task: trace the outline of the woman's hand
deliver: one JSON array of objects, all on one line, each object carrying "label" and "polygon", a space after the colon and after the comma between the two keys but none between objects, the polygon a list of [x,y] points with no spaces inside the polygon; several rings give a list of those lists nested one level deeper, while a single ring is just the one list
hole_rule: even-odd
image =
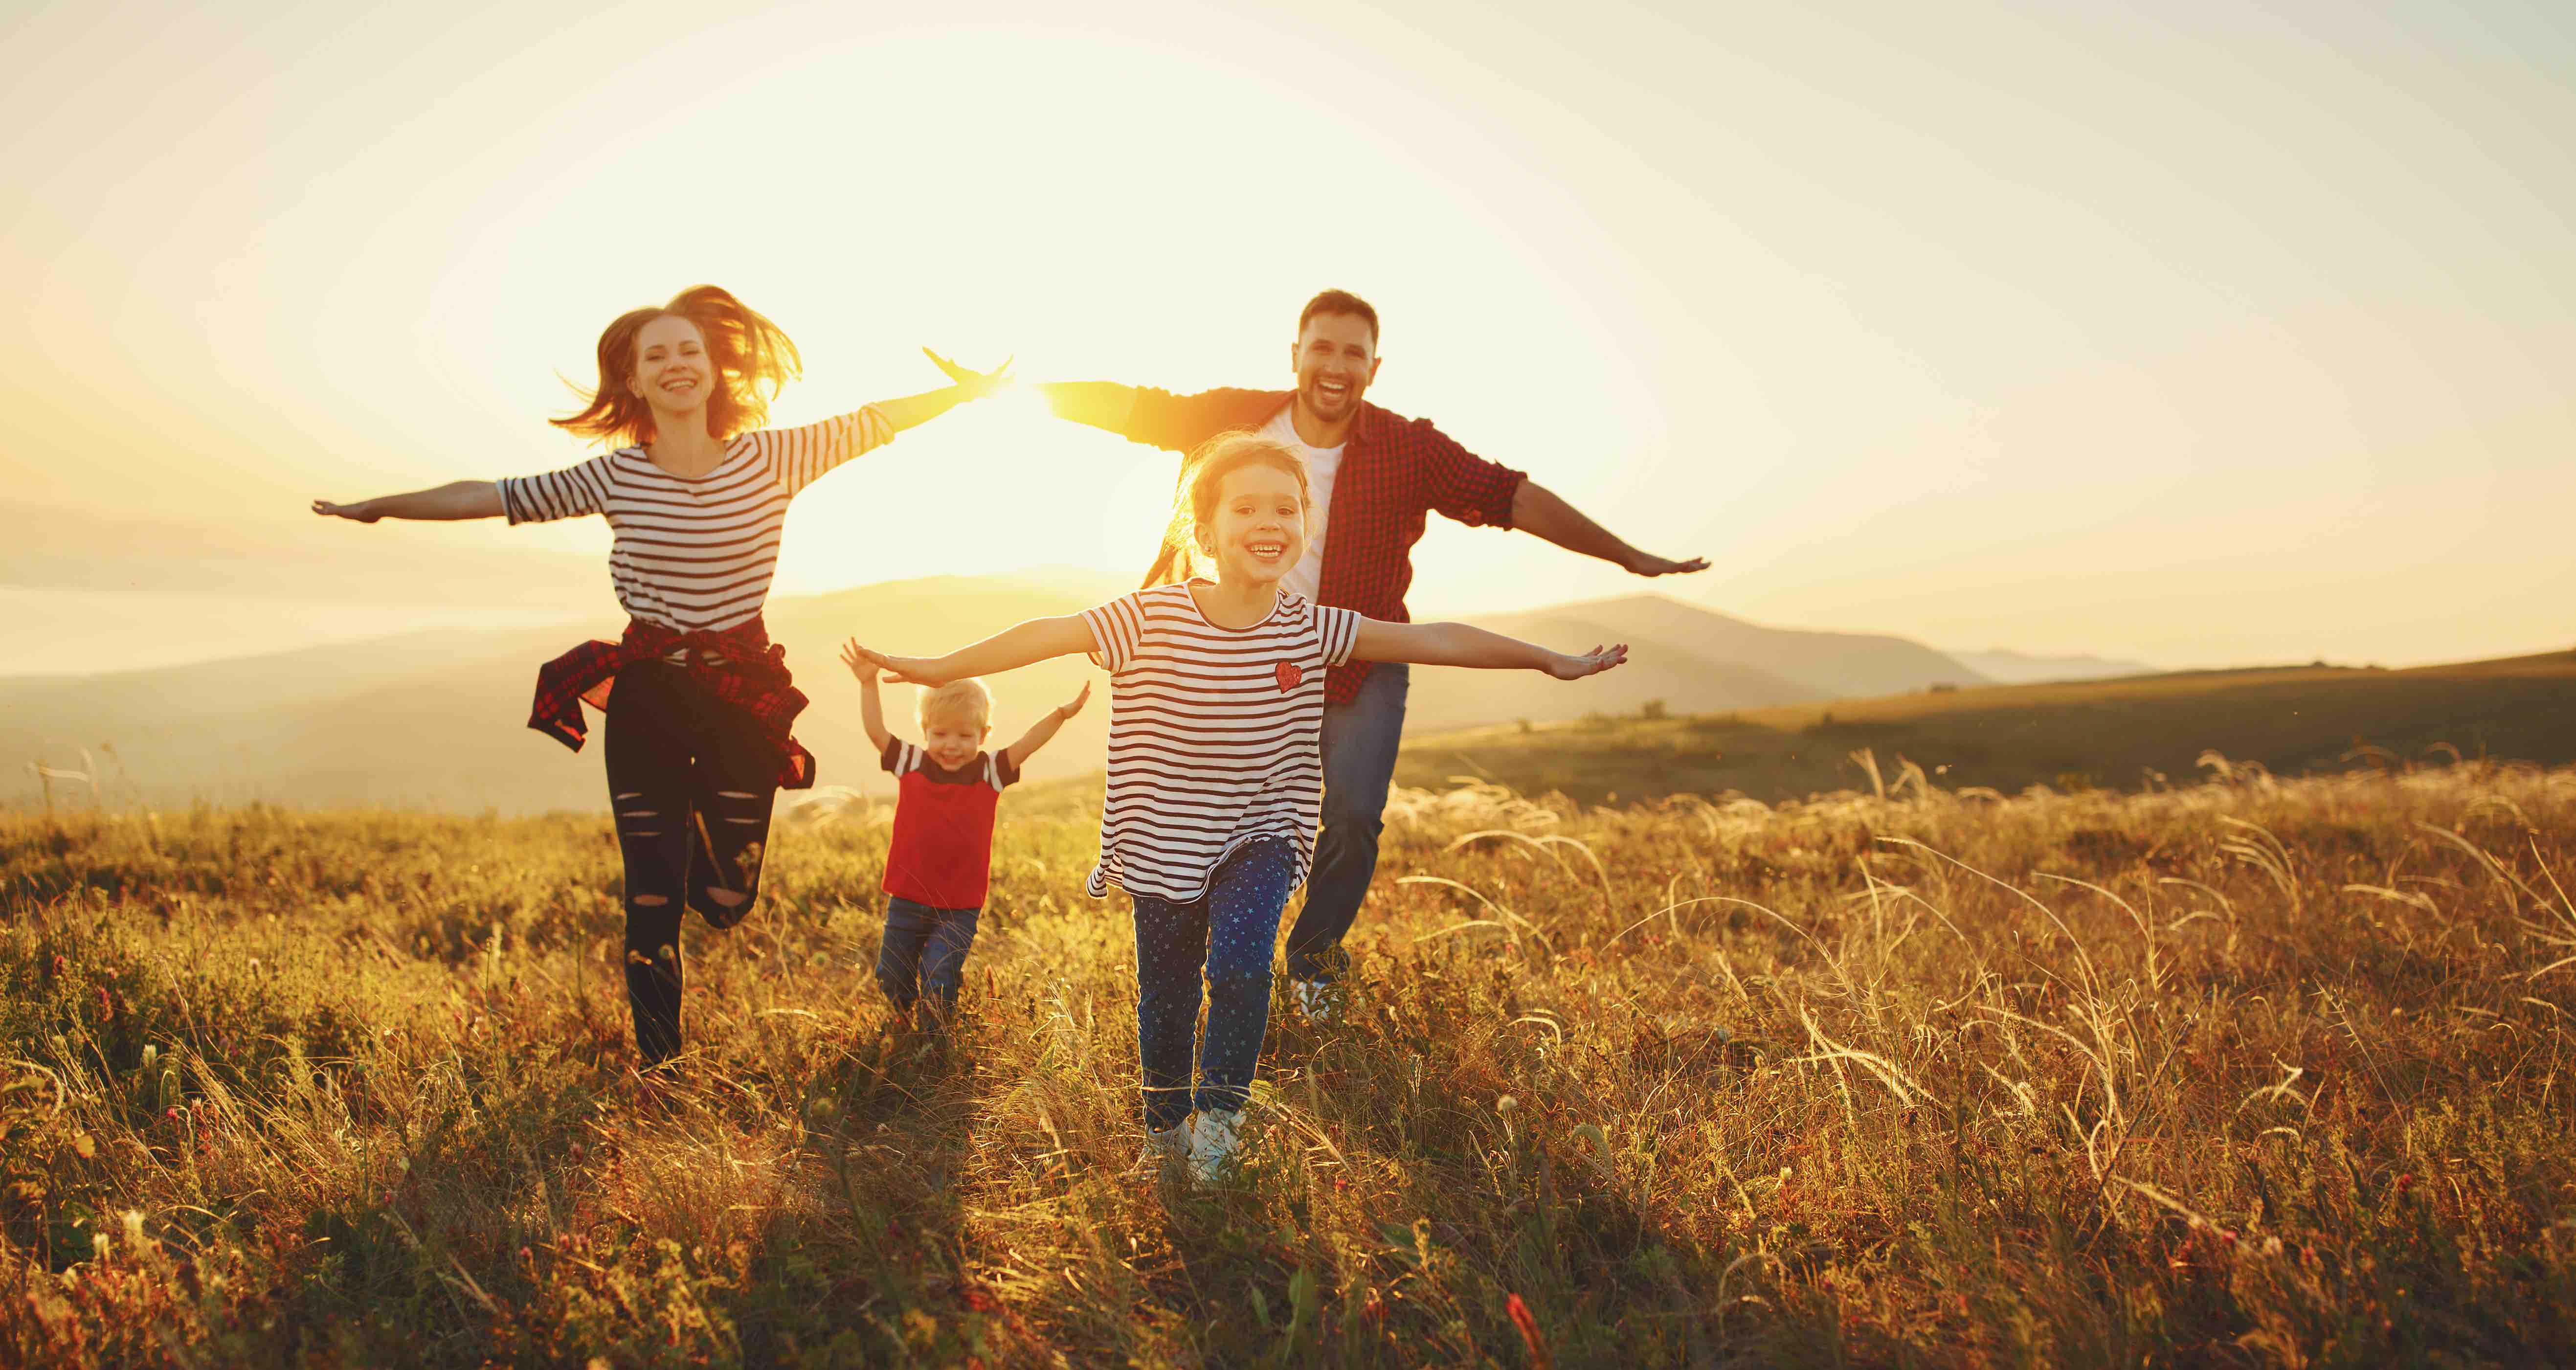
[{"label": "woman's hand", "polygon": [[1091,689],[1090,681],[1086,681],[1077,695],[1069,702],[1059,707],[1058,712],[1061,718],[1068,721],[1079,714],[1087,702]]},{"label": "woman's hand", "polygon": [[1606,648],[1597,645],[1591,652],[1578,655],[1557,655],[1547,666],[1548,673],[1560,680],[1576,680],[1612,669],[1625,662],[1627,655],[1627,644],[1616,644]]},{"label": "woman's hand", "polygon": [[367,524],[372,524],[381,518],[382,514],[376,511],[372,500],[349,504],[338,504],[318,499],[311,502],[311,510],[315,515],[340,517]]},{"label": "woman's hand", "polygon": [[965,397],[971,399],[983,398],[1012,384],[1015,380],[1010,374],[1015,355],[990,372],[977,372],[962,366],[924,346],[922,351],[957,386],[966,393]]},{"label": "woman's hand", "polygon": [[845,643],[843,658],[855,673],[864,664],[897,682],[935,688],[947,682],[931,670],[932,663],[925,659],[888,656],[862,645],[852,639]]}]

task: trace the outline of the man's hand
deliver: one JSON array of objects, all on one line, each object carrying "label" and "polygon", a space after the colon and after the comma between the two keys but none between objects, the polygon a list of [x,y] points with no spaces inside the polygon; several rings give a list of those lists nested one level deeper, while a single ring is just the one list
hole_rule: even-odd
[{"label": "man's hand", "polygon": [[1632,549],[1621,561],[1623,568],[1633,574],[1650,577],[1679,573],[1690,573],[1705,570],[1709,564],[1705,557],[1693,558],[1687,561],[1676,561]]},{"label": "man's hand", "polygon": [[371,508],[373,501],[363,501],[353,504],[338,504],[318,499],[311,502],[311,509],[314,514],[324,516],[335,516],[371,525],[383,516]]},{"label": "man's hand", "polygon": [[1086,681],[1077,695],[1069,702],[1059,707],[1058,712],[1061,718],[1068,721],[1079,714],[1087,702],[1091,689],[1091,683]]},{"label": "man's hand", "polygon": [[1014,383],[1014,378],[1010,374],[1015,355],[990,372],[979,372],[966,368],[924,346],[922,352],[971,399],[983,398]]},{"label": "man's hand", "polygon": [[1559,680],[1575,680],[1612,669],[1625,662],[1627,655],[1627,644],[1617,644],[1606,648],[1597,645],[1591,652],[1579,655],[1558,655],[1547,667],[1548,673]]},{"label": "man's hand", "polygon": [[877,664],[869,659],[853,638],[844,644],[840,657],[856,679],[863,683],[873,683],[878,679],[879,671]]}]

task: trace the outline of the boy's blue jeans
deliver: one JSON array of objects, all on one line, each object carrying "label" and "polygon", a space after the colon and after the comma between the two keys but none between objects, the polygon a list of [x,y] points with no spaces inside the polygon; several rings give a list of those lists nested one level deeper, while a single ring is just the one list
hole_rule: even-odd
[{"label": "boy's blue jeans", "polygon": [[1322,724],[1321,755],[1325,781],[1320,832],[1305,902],[1286,942],[1287,973],[1295,980],[1335,981],[1349,962],[1340,944],[1353,923],[1373,877],[1409,693],[1409,669],[1402,663],[1382,663],[1372,666],[1357,695],[1347,703],[1326,708]]},{"label": "boy's blue jeans", "polygon": [[899,1013],[911,1013],[917,1001],[926,999],[942,1019],[952,1013],[958,997],[964,962],[976,934],[981,909],[935,909],[895,895],[889,899],[884,933],[875,973],[878,982]]},{"label": "boy's blue jeans", "polygon": [[[1139,988],[1138,1025],[1145,1122],[1154,1131],[1176,1126],[1196,1110],[1237,1111],[1246,1105],[1267,1026],[1273,952],[1281,915],[1296,878],[1295,850],[1285,838],[1261,838],[1244,845],[1218,866],[1204,895],[1185,904],[1143,895],[1133,896]],[[1198,1051],[1198,1083],[1192,1087],[1191,1059],[1205,973],[1208,1023]]]}]

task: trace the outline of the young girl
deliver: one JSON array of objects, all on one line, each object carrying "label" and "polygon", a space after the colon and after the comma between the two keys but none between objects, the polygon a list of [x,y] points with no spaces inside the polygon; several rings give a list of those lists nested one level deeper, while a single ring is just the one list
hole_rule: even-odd
[{"label": "young girl", "polygon": [[[1188,1161],[1193,1179],[1208,1184],[1232,1163],[1267,1020],[1273,947],[1284,903],[1308,873],[1321,800],[1320,734],[1325,669],[1348,659],[1540,670],[1570,681],[1620,665],[1625,645],[1568,656],[1465,625],[1388,623],[1281,591],[1279,581],[1301,558],[1309,498],[1305,464],[1275,440],[1239,432],[1212,439],[1185,466],[1167,543],[1143,589],[1078,615],[1033,620],[936,659],[888,657],[852,643],[852,651],[899,678],[933,687],[963,676],[993,674],[1057,655],[1086,652],[1113,675],[1107,794],[1090,894],[1121,886],[1134,903],[1142,1096],[1151,1157]],[[1212,567],[1216,575],[1160,584],[1186,554]],[[1193,1043],[1205,973],[1208,1005],[1205,1039]]]},{"label": "young girl", "polygon": [[789,501],[808,484],[852,457],[999,385],[1003,376],[971,374],[947,389],[879,403],[802,428],[763,430],[769,396],[802,369],[794,343],[772,322],[717,286],[699,286],[614,319],[597,341],[599,379],[580,412],[551,422],[582,437],[620,441],[618,450],[552,473],[494,481],[467,481],[345,505],[316,500],[312,511],[371,524],[381,518],[452,520],[504,516],[514,524],[600,514],[616,534],[608,566],[617,597],[631,618],[619,642],[587,641],[541,668],[530,725],[578,751],[586,735],[583,701],[606,713],[606,767],[625,875],[626,977],[642,1066],[663,1067],[680,1049],[681,962],[677,945],[683,905],[724,929],[751,910],[776,789],[810,786],[814,761],[789,731],[805,702],[761,620]]}]

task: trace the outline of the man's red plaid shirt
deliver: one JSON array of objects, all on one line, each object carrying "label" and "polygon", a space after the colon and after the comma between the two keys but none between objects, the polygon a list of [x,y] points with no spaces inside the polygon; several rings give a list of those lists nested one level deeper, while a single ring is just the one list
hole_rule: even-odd
[{"label": "man's red plaid shirt", "polygon": [[784,663],[784,648],[768,640],[764,621],[756,618],[722,631],[685,632],[633,618],[618,641],[588,640],[545,664],[539,672],[528,726],[559,740],[576,752],[583,746],[588,728],[581,705],[605,710],[617,673],[629,664],[684,653],[687,667],[711,696],[747,713],[780,754],[779,787],[804,790],[814,783],[815,759],[790,733],[794,720],[808,703]]},{"label": "man's red plaid shirt", "polygon": [[[1317,601],[1386,621],[1410,621],[1404,600],[1413,576],[1410,556],[1433,510],[1467,525],[1511,528],[1512,501],[1526,474],[1475,456],[1424,419],[1407,419],[1364,401],[1347,439],[1330,498]],[[1139,387],[1130,414],[1068,413],[1064,416],[1120,433],[1134,441],[1186,454],[1223,432],[1258,430],[1292,399],[1291,392],[1221,389],[1185,396]],[[1371,663],[1351,662],[1329,669],[1327,703],[1341,704],[1355,697]]]}]

